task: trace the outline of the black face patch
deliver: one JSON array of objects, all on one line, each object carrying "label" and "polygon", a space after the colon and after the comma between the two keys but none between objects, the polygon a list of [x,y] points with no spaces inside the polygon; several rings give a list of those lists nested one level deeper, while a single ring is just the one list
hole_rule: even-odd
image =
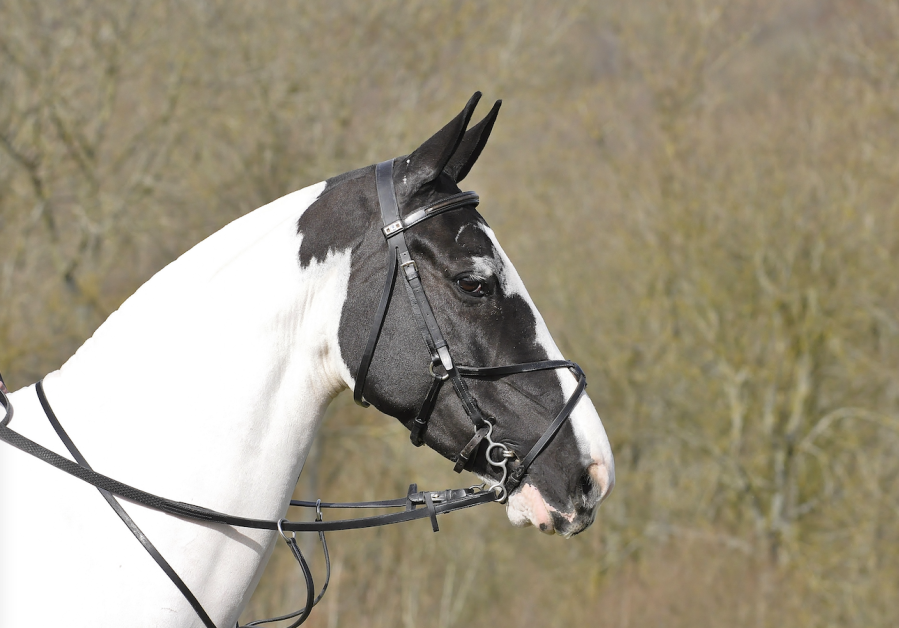
[{"label": "black face patch", "polygon": [[[353,378],[357,378],[362,355],[372,329],[379,332],[365,381],[359,383],[366,401],[410,427],[435,380],[429,372],[432,334],[419,328],[403,276],[389,289],[390,301],[382,318],[378,307],[396,252],[385,243],[374,168],[367,167],[329,180],[322,195],[305,212],[296,226],[303,237],[298,256],[303,268],[338,251],[350,251],[350,277],[338,331],[339,351]],[[538,316],[526,296],[509,292],[503,277],[503,257],[485,230],[486,224],[472,204],[437,213],[407,229],[404,234],[426,297],[455,364],[473,367],[498,367],[549,359],[537,336]],[[566,404],[558,371],[547,370],[486,379],[463,378],[441,388],[423,436],[425,444],[453,461],[476,431],[453,386],[467,391],[462,397],[478,405],[480,414],[494,424],[492,438],[524,456],[541,437]],[[487,117],[469,130],[467,126],[480,94],[476,93],[459,115],[409,155],[393,160],[393,188],[402,216],[460,193],[457,183],[468,172],[484,146],[500,106],[498,102]],[[566,421],[528,469],[523,481],[534,485],[549,505],[558,511],[574,514],[579,523],[592,516],[596,493],[585,473],[591,462],[580,452],[570,421]],[[487,464],[483,445],[467,467],[484,476],[496,476],[496,469]],[[555,523],[571,532],[581,529],[564,518]]]},{"label": "black face patch", "polygon": [[[520,295],[505,292],[502,274],[505,270],[499,253],[482,227],[487,225],[475,210],[461,210],[432,220],[411,238],[409,246],[417,262],[427,294],[456,363],[472,366],[500,366],[548,359],[545,348],[538,342],[534,312],[529,302]],[[557,374],[552,370],[484,380],[467,379],[470,390],[484,414],[495,420],[494,439],[505,443],[522,456],[538,440],[565,402]],[[570,508],[569,499],[580,478],[578,471],[584,464],[570,424],[565,424],[559,434],[528,472],[530,481],[539,483],[544,498],[561,510]],[[474,430],[450,388],[443,393],[429,425],[431,447],[451,458],[463,443],[458,436],[461,424],[466,440]],[[484,281],[486,295],[473,297],[458,289],[454,278],[473,275]],[[474,465],[477,472],[490,475],[482,450]]]},{"label": "black face patch", "polygon": [[365,232],[375,228],[373,221],[374,217],[370,209],[372,198],[368,192],[370,186],[352,184],[355,180],[364,179],[373,174],[373,168],[369,167],[350,172],[328,180],[325,189],[316,201],[308,207],[298,221],[297,230],[303,236],[299,252],[300,267],[305,268],[314,260],[320,262],[324,261],[329,253],[346,250],[359,240]]},{"label": "black face patch", "polygon": [[[455,362],[472,366],[495,366],[548,359],[545,350],[537,341],[535,316],[530,304],[522,296],[504,292],[502,258],[483,228],[487,222],[471,207],[451,211],[414,226],[406,235],[426,293]],[[388,248],[383,237],[373,168],[365,168],[328,181],[324,192],[306,211],[297,225],[303,237],[299,253],[301,266],[325,259],[330,252],[351,249],[351,266],[347,297],[338,330],[341,355],[354,378],[385,282]],[[430,355],[413,313],[401,279],[397,279],[364,388],[364,397],[382,411],[410,426],[427,394],[432,379],[428,372]],[[485,380],[466,380],[483,413],[495,422],[494,439],[504,442],[522,455],[530,449],[565,403],[557,375],[552,370]],[[526,481],[538,484],[545,499],[561,510],[570,508],[570,496],[577,488],[583,463],[570,425],[566,425],[529,470]],[[452,461],[476,431],[449,383],[442,389],[424,437],[427,445]],[[459,191],[450,179],[442,177],[432,186],[413,192],[407,190],[400,202],[404,214]],[[483,295],[474,296],[459,288],[459,277],[471,277],[483,282]],[[481,450],[470,468],[486,476],[492,473]],[[394,177],[402,180],[401,166]]]}]

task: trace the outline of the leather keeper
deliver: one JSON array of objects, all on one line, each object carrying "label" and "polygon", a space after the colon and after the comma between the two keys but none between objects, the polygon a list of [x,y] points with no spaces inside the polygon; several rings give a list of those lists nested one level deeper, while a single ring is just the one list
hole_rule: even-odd
[{"label": "leather keeper", "polygon": [[430,492],[425,492],[424,495],[425,502],[430,516],[430,520],[432,525],[432,528],[435,533],[439,531],[439,528],[436,516],[437,515],[433,500]]},{"label": "leather keeper", "polygon": [[459,473],[466,468],[472,455],[477,449],[488,433],[489,427],[485,426],[478,429],[473,437],[465,447],[459,453],[454,467],[454,471]]}]

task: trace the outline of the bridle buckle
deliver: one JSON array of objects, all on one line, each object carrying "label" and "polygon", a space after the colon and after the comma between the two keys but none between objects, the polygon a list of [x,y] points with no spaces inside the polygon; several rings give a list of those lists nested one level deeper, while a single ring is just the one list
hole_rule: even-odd
[{"label": "bridle buckle", "polygon": [[[430,374],[433,378],[438,380],[445,381],[449,379],[450,375],[445,371],[441,374],[436,373],[434,369],[436,363],[430,362],[428,369]],[[437,365],[442,367],[442,363]]]}]

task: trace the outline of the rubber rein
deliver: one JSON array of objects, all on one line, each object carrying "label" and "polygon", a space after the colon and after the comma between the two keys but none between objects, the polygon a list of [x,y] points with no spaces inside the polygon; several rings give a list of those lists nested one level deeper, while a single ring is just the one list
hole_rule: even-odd
[{"label": "rubber rein", "polygon": [[[418,490],[414,483],[404,498],[367,502],[314,502],[291,500],[290,506],[316,509],[314,522],[258,519],[228,515],[201,506],[170,500],[135,488],[94,471],[65,432],[50,405],[40,380],[35,387],[44,412],[75,461],[64,458],[8,428],[13,412],[0,376],[0,403],[7,412],[0,424],[0,439],[96,487],[142,545],[183,594],[207,628],[217,628],[194,595],[121,506],[115,496],[179,517],[240,527],[278,531],[301,567],[306,585],[306,607],[288,615],[247,623],[244,628],[297,618],[288,628],[295,628],[304,622],[326,591],[330,575],[330,561],[324,532],[365,528],[429,518],[434,532],[439,530],[436,516],[490,502],[505,502],[509,494],[519,486],[527,470],[570,417],[586,388],[586,376],[576,363],[565,360],[547,360],[492,367],[456,366],[426,295],[405,238],[405,231],[428,219],[452,210],[476,206],[480,200],[475,192],[458,193],[426,207],[414,210],[401,219],[393,182],[393,159],[376,165],[376,179],[384,236],[388,247],[386,281],[357,373],[353,399],[362,406],[369,406],[362,394],[398,274],[402,275],[417,323],[432,358],[428,370],[434,380],[411,427],[411,441],[420,447],[443,382],[450,381],[474,427],[474,435],[456,456],[454,470],[460,472],[468,466],[486,440],[486,462],[499,479],[485,490],[481,486],[432,492]],[[463,378],[492,378],[561,368],[570,370],[578,382],[561,411],[526,455],[521,458],[512,448],[491,438],[496,418],[484,416]],[[295,532],[318,532],[326,561],[326,581],[319,594],[313,598],[314,584],[310,570],[296,543]],[[324,522],[321,508],[404,508],[402,512]]]}]

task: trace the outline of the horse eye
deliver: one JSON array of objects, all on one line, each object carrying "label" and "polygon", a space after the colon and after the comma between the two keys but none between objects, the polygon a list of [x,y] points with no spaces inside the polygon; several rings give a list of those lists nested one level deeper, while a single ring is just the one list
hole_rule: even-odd
[{"label": "horse eye", "polygon": [[484,295],[484,287],[481,281],[471,277],[458,278],[456,282],[460,289],[468,293],[479,296]]}]

